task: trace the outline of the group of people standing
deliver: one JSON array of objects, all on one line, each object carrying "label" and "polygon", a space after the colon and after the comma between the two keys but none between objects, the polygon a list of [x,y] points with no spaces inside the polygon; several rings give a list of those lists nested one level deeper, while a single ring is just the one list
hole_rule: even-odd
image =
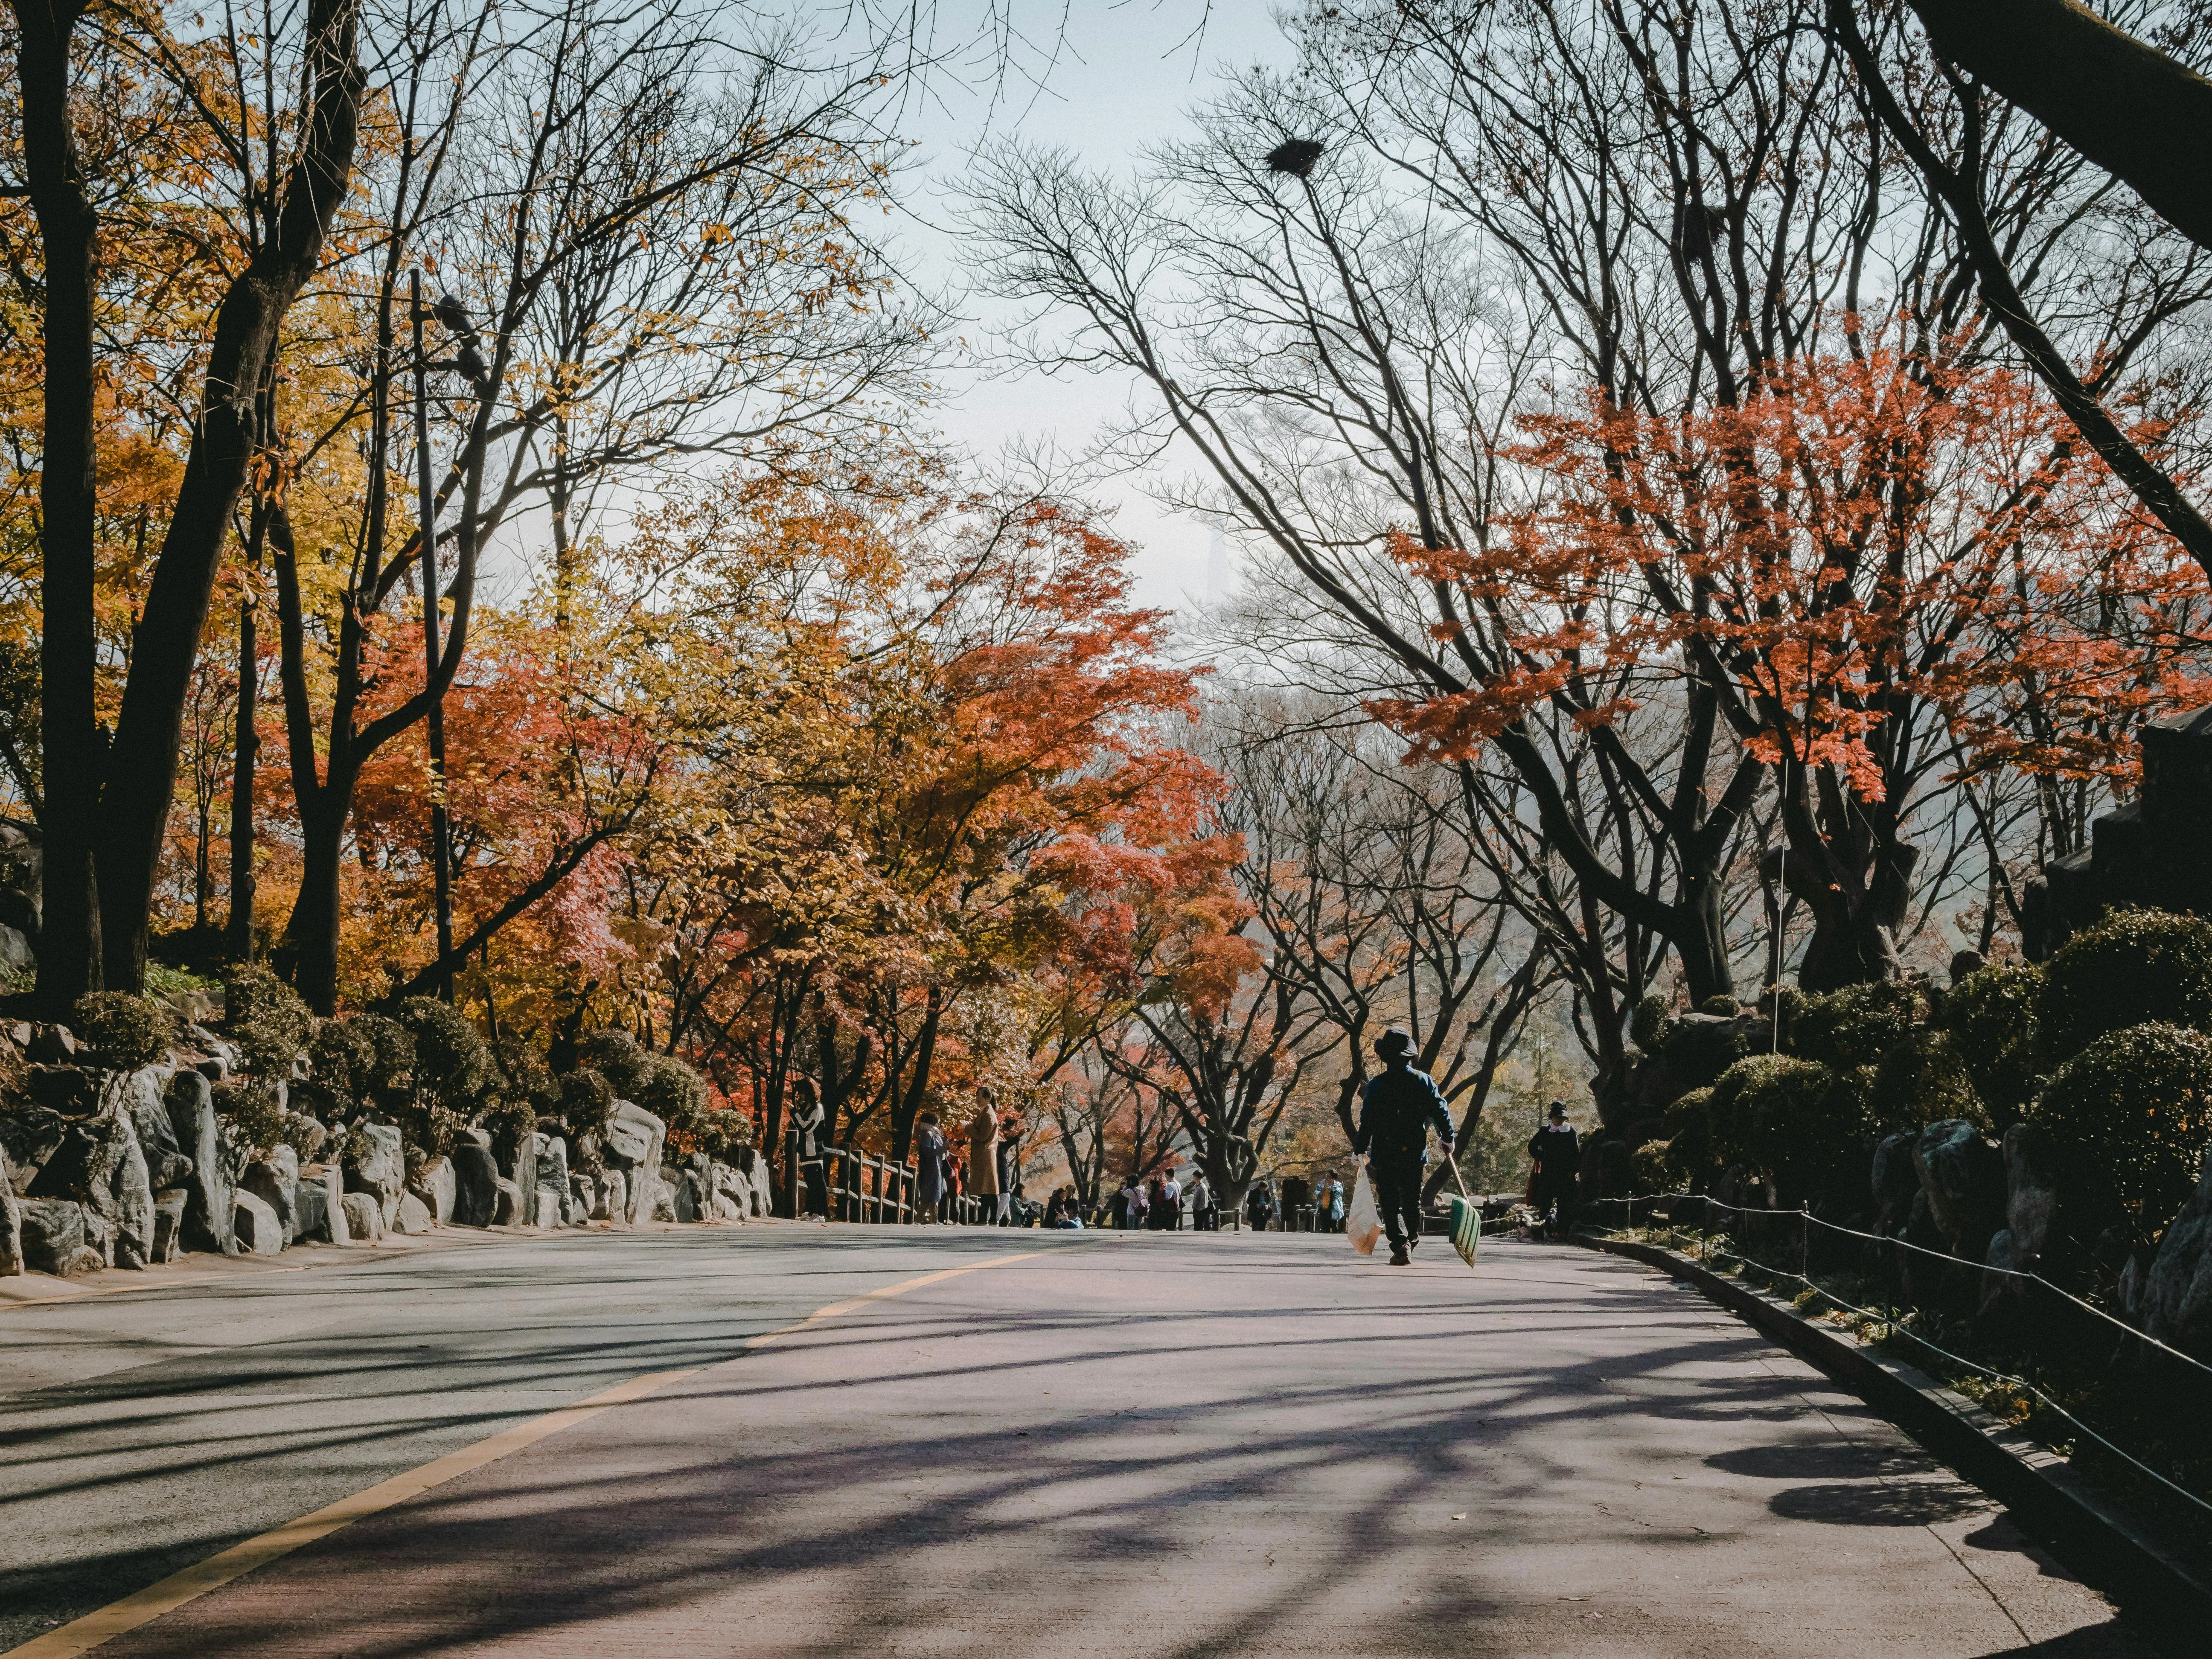
[{"label": "group of people standing", "polygon": [[1154,1173],[1148,1181],[1133,1174],[1111,1197],[1108,1211],[1113,1226],[1121,1230],[1182,1231],[1188,1209],[1192,1231],[1218,1231],[1218,1203],[1203,1170],[1194,1170],[1188,1189],[1171,1170]]},{"label": "group of people standing", "polygon": [[998,1110],[990,1089],[977,1090],[976,1108],[965,1131],[966,1157],[957,1158],[937,1110],[926,1109],[917,1115],[914,1146],[916,1170],[914,1200],[917,1221],[937,1221],[948,1205],[963,1195],[988,1200],[993,1221],[1009,1225],[1018,1194],[1018,1142],[1024,1127],[1018,1112]]}]

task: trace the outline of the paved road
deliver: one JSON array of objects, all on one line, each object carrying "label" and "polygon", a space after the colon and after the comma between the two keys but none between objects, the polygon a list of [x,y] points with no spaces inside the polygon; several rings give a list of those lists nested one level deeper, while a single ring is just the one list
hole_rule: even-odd
[{"label": "paved road", "polygon": [[[1449,1256],[1394,1271],[1316,1237],[1086,1237],[779,1226],[490,1243],[80,1305],[0,1310],[0,1650],[323,1504],[645,1371],[704,1369],[303,1548],[100,1649],[103,1656],[790,1655],[1418,1656],[2141,1656],[2151,1652],[2100,1600],[2026,1542],[1998,1509],[1817,1375],[1693,1294],[1635,1265],[1569,1249],[1497,1243],[1474,1275]],[[745,1352],[746,1342],[835,1301],[1018,1250],[1038,1254],[863,1303]]]}]

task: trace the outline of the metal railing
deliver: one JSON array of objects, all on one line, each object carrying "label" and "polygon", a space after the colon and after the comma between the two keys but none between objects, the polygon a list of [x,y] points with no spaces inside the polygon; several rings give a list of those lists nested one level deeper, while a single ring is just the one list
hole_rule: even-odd
[{"label": "metal railing", "polygon": [[[2212,1522],[2212,1460],[2201,1425],[2212,1419],[2212,1369],[2036,1273],[2002,1267],[1813,1218],[1806,1210],[1748,1209],[1695,1194],[1583,1200],[1583,1224],[1608,1209],[1620,1223],[1590,1231],[1627,1231],[1639,1228],[1711,1268],[1804,1287],[1795,1301],[1814,1314],[1843,1315],[1863,1341],[1910,1349],[1955,1382],[1966,1382],[1998,1417],[2044,1423],[2039,1437],[2055,1445],[2072,1435],[2076,1458],[2085,1441],[2153,1497],[2176,1501],[2199,1525]],[[1686,1204],[1695,1208],[1698,1227],[1675,1224]]]}]

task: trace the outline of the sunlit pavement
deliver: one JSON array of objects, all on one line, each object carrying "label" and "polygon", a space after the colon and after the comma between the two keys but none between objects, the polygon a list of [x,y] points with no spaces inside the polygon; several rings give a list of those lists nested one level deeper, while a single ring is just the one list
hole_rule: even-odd
[{"label": "sunlit pavement", "polygon": [[[1,1649],[328,1502],[643,1372],[705,1367],[655,1395],[602,1413],[262,1568],[97,1650],[104,1655],[1613,1655],[1617,1656],[2147,1654],[2106,1603],[2023,1540],[1999,1509],[1811,1370],[1662,1276],[1572,1248],[1494,1242],[1472,1273],[1435,1240],[1404,1270],[1316,1236],[1094,1236],[784,1226],[509,1243],[155,1296],[0,1312]],[[844,1310],[748,1352],[746,1340],[866,1291],[1023,1250],[1040,1253]]]}]

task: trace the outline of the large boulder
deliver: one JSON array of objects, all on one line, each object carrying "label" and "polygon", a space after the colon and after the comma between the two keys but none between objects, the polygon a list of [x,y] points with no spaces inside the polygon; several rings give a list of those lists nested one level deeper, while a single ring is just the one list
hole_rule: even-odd
[{"label": "large boulder", "polygon": [[0,1152],[6,1156],[11,1170],[11,1184],[19,1196],[26,1194],[31,1183],[61,1146],[69,1124],[59,1112],[42,1105],[22,1105],[11,1111],[0,1112]]},{"label": "large boulder", "polygon": [[2166,1231],[2138,1299],[2140,1321],[2151,1335],[2212,1364],[2212,1158],[2208,1158],[2196,1192]]},{"label": "large boulder", "polygon": [[495,1177],[495,1202],[492,1224],[501,1226],[515,1226],[524,1224],[526,1219],[522,1212],[522,1195],[520,1190],[513,1181],[502,1176]]},{"label": "large boulder", "polygon": [[498,1173],[489,1149],[471,1139],[457,1137],[448,1159],[454,1176],[455,1194],[450,1218],[455,1224],[481,1228],[492,1224],[496,1215]]},{"label": "large boulder", "polygon": [[536,1225],[538,1158],[544,1139],[535,1129],[519,1135],[516,1152],[507,1177],[516,1189],[516,1224]]},{"label": "large boulder", "polygon": [[394,1209],[392,1223],[392,1231],[404,1235],[415,1236],[425,1235],[431,1230],[433,1224],[430,1212],[419,1197],[411,1191],[403,1192]]},{"label": "large boulder", "polygon": [[[86,1251],[83,1210],[74,1200],[30,1198],[21,1200],[18,1206],[22,1259],[29,1270],[61,1277],[85,1269],[80,1258]],[[90,1266],[100,1265],[95,1254]]]},{"label": "large boulder", "polygon": [[748,1183],[750,1193],[746,1201],[748,1217],[765,1218],[773,1214],[773,1200],[771,1174],[768,1160],[757,1147],[749,1145],[738,1148],[734,1155],[735,1166],[738,1173]]},{"label": "large boulder", "polygon": [[419,1199],[436,1224],[447,1224],[453,1219],[457,1193],[456,1177],[451,1160],[444,1157],[430,1158],[411,1172],[408,1189]]},{"label": "large boulder", "polygon": [[355,1137],[349,1139],[342,1164],[346,1191],[372,1195],[379,1204],[383,1222],[388,1225],[405,1183],[404,1140],[400,1128],[392,1125],[368,1123],[359,1126]]},{"label": "large boulder", "polygon": [[1950,1118],[1923,1127],[1913,1146],[1913,1160],[1931,1217],[1952,1254],[1975,1263],[1984,1260],[1991,1237],[2005,1222],[2006,1184],[2003,1157],[1968,1120]]},{"label": "large boulder", "polygon": [[295,1237],[300,1241],[343,1244],[349,1242],[349,1231],[343,1212],[343,1172],[335,1165],[311,1164],[302,1170],[294,1190],[296,1212]]},{"label": "large boulder", "polygon": [[280,1253],[285,1244],[284,1224],[274,1208],[263,1198],[249,1189],[240,1188],[234,1193],[234,1231],[241,1252],[258,1255],[275,1255]]},{"label": "large boulder", "polygon": [[602,1155],[609,1164],[626,1174],[627,1206],[620,1218],[634,1223],[650,1218],[666,1129],[662,1119],[630,1102],[618,1099],[612,1103],[602,1130]]},{"label": "large boulder", "polygon": [[628,1182],[623,1171],[605,1168],[594,1178],[593,1203],[590,1212],[592,1219],[605,1221],[628,1220]]},{"label": "large boulder", "polygon": [[[542,1225],[564,1225],[570,1222],[572,1200],[566,1140],[558,1134],[541,1133],[536,1163],[537,1212]],[[554,1218],[550,1224],[543,1220],[547,1199],[551,1202]]]},{"label": "large boulder", "polygon": [[382,1203],[374,1193],[349,1190],[343,1195],[341,1211],[348,1232],[349,1241],[372,1245],[381,1244],[386,1234]]},{"label": "large boulder", "polygon": [[184,1185],[193,1171],[193,1160],[180,1146],[164,1096],[175,1074],[172,1067],[150,1065],[128,1074],[123,1089],[126,1107],[148,1167],[149,1181],[156,1190]]},{"label": "large boulder", "polygon": [[36,1065],[67,1065],[73,1062],[77,1046],[71,1032],[64,1026],[41,1023],[34,1024],[27,1050],[27,1058]]},{"label": "large boulder", "polygon": [[288,1145],[274,1148],[270,1157],[250,1164],[240,1185],[264,1200],[276,1212],[288,1243],[297,1242],[304,1232],[295,1192],[300,1183],[296,1152]]},{"label": "large boulder", "polygon": [[2032,1271],[2046,1249],[2058,1204],[2056,1185],[2046,1172],[2037,1168],[2029,1148],[2026,1124],[2016,1122],[2007,1130],[2002,1145],[2006,1186],[2006,1229],[2018,1271]]},{"label": "large boulder", "polygon": [[4,1150],[0,1148],[0,1277],[21,1275],[25,1270],[22,1253],[21,1205],[11,1183],[9,1168]]},{"label": "large boulder", "polygon": [[155,1241],[152,1259],[157,1265],[175,1262],[181,1251],[181,1234],[189,1194],[185,1188],[179,1187],[158,1190],[155,1195]]},{"label": "large boulder", "polygon": [[153,1189],[129,1109],[129,1074],[111,1072],[101,1078],[99,1109],[90,1119],[69,1124],[61,1145],[30,1185],[31,1196],[76,1200],[95,1220],[103,1240],[100,1249],[116,1265],[140,1269],[150,1260],[154,1242]]},{"label": "large boulder", "polygon": [[1901,1235],[1909,1219],[1914,1200],[1920,1193],[1920,1179],[1913,1155],[1916,1133],[1892,1133],[1877,1145],[1871,1164],[1871,1189],[1876,1210],[1875,1231],[1887,1237]]},{"label": "large boulder", "polygon": [[207,1078],[197,1072],[179,1072],[165,1090],[164,1101],[176,1144],[193,1164],[185,1184],[188,1194],[183,1238],[185,1247],[234,1255],[238,1250],[233,1223],[233,1194],[222,1124],[214,1109],[211,1086]]}]

